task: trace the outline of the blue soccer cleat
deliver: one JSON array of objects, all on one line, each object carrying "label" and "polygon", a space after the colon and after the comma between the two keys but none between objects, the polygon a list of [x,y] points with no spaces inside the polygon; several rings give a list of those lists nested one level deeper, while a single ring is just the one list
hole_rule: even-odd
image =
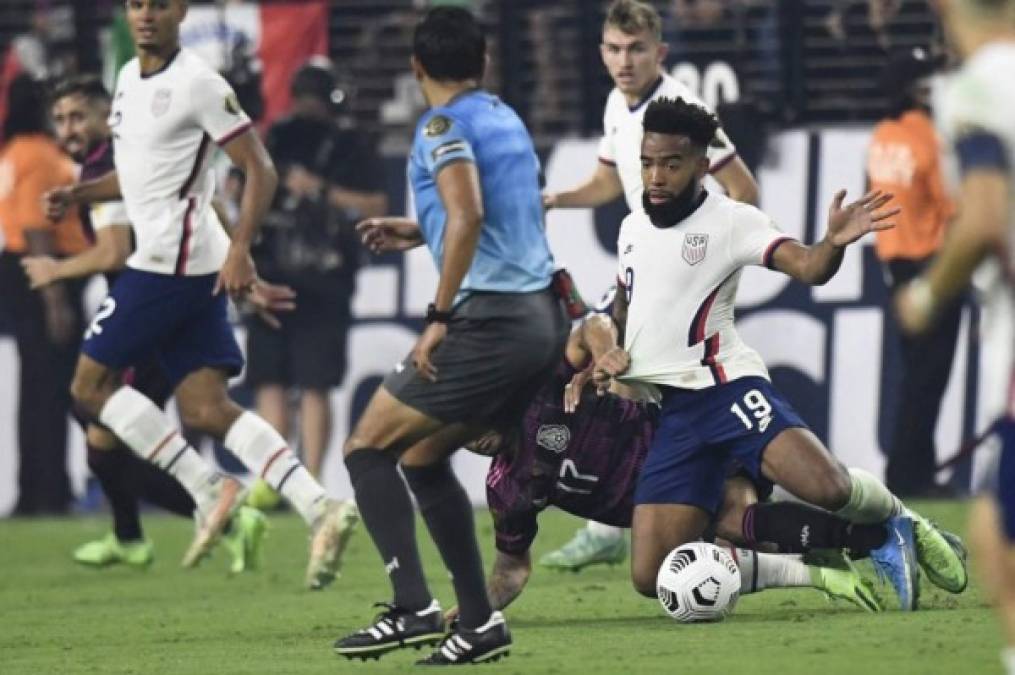
[{"label": "blue soccer cleat", "polygon": [[884,523],[889,535],[885,544],[871,553],[870,557],[879,575],[889,580],[897,592],[901,611],[913,611],[917,609],[919,592],[915,536],[913,520],[907,516],[897,516]]}]

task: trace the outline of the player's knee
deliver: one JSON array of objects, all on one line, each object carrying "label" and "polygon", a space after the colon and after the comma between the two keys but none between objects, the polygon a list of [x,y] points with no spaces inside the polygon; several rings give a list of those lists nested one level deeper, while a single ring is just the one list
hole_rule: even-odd
[{"label": "player's knee", "polygon": [[181,421],[185,427],[218,437],[224,436],[230,425],[229,412],[221,402],[216,400],[198,400],[200,401],[179,402],[179,409]]},{"label": "player's knee", "polygon": [[640,595],[651,598],[656,596],[656,586],[657,570],[648,568],[645,566],[636,565],[632,567],[631,579],[633,587]]},{"label": "player's knee", "polygon": [[843,469],[831,471],[817,480],[818,498],[814,504],[831,511],[836,511],[846,506],[850,500],[852,485],[848,472]]}]

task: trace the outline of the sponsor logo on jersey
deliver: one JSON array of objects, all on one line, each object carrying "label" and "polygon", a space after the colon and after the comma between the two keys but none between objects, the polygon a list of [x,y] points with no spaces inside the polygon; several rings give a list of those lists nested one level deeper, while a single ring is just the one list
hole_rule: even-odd
[{"label": "sponsor logo on jersey", "polygon": [[690,265],[695,265],[701,262],[705,258],[708,239],[708,234],[686,233],[682,249],[682,258]]},{"label": "sponsor logo on jersey", "polygon": [[172,90],[163,88],[155,91],[152,101],[151,110],[153,116],[160,117],[166,113],[170,107],[172,95]]},{"label": "sponsor logo on jersey", "polygon": [[451,120],[447,117],[443,115],[436,115],[430,119],[424,129],[424,135],[431,138],[443,135],[451,128],[452,124]]},{"label": "sponsor logo on jersey", "polygon": [[566,449],[571,439],[571,433],[567,426],[563,425],[557,425],[548,424],[542,425],[538,428],[536,441],[538,446],[557,454],[563,453]]}]

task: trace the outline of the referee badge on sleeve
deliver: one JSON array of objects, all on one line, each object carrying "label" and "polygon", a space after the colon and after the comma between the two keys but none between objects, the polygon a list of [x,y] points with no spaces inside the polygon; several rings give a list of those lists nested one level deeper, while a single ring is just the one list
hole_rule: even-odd
[{"label": "referee badge on sleeve", "polygon": [[446,116],[438,114],[431,118],[426,125],[424,129],[424,136],[431,138],[438,137],[448,132],[452,125],[451,120]]},{"label": "referee badge on sleeve", "polygon": [[690,265],[695,265],[702,261],[706,254],[708,235],[706,234],[686,233],[684,239],[682,250],[682,258]]}]

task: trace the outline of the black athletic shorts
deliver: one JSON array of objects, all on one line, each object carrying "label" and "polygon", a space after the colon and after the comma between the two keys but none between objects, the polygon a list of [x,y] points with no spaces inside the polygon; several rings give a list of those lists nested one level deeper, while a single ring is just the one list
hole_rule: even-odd
[{"label": "black athletic shorts", "polygon": [[324,390],[339,387],[345,375],[347,360],[347,336],[351,320],[347,299],[324,307],[298,297],[296,310],[290,313],[282,312],[276,315],[282,324],[280,329],[274,329],[255,316],[248,319],[246,384],[254,388],[267,385]]},{"label": "black athletic shorts", "polygon": [[432,361],[438,371],[436,382],[427,381],[418,375],[410,353],[383,382],[385,389],[403,403],[444,423],[471,422],[506,424],[521,414],[547,378],[551,377],[562,354],[571,325],[555,292],[547,290],[530,293],[474,293],[454,310],[446,338],[433,352]]}]

